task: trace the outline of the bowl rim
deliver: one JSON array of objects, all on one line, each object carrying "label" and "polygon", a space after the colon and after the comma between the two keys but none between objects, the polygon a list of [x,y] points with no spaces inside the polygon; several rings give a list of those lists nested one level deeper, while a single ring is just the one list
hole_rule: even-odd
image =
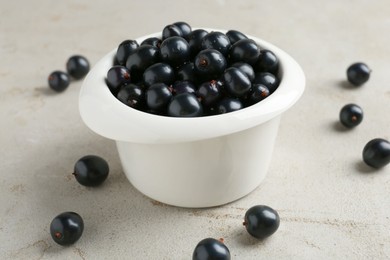
[{"label": "bowl rim", "polygon": [[[156,115],[130,108],[118,100],[110,91],[105,82],[107,72],[112,65],[117,48],[113,49],[95,64],[84,79],[79,96],[79,112],[84,123],[94,132],[104,137],[118,141],[141,143],[165,143],[188,142],[201,140],[223,136],[241,131],[256,126],[277,116],[292,106],[302,96],[305,86],[305,76],[301,67],[290,55],[272,44],[259,38],[247,34],[248,38],[252,39],[263,49],[267,49],[275,53],[279,60],[279,75],[281,79],[279,86],[269,97],[253,105],[234,112],[219,115],[185,118],[180,118]],[[161,32],[157,32],[134,39],[139,43],[150,37],[161,37]],[[216,31],[225,33],[229,30],[203,28],[193,28],[193,30],[202,29],[210,32]]]}]

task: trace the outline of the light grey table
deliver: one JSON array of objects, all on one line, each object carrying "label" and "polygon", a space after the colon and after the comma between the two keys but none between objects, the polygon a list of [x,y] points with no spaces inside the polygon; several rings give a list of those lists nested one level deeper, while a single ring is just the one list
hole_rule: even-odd
[{"label": "light grey table", "polygon": [[[390,259],[390,166],[374,172],[362,163],[361,154],[364,145],[373,138],[380,137],[390,139],[390,80],[389,76],[390,48],[390,4],[386,1],[196,1],[87,1],[30,1],[17,0],[0,2],[0,206],[0,259],[190,259],[196,242],[206,237],[223,237],[234,259]],[[48,73],[56,69],[64,69],[67,58],[75,53],[85,55],[93,65],[107,52],[117,46],[123,40],[162,30],[165,25],[180,20],[186,21],[195,27],[209,27],[238,30],[267,40],[287,51],[302,65],[307,77],[307,89],[298,104],[283,116],[271,166],[265,180],[254,192],[242,199],[224,206],[210,209],[184,209],[167,206],[148,199],[133,188],[122,172],[114,143],[91,132],[82,122],[78,112],[78,97],[81,81],[73,82],[65,92],[56,95],[47,88]],[[280,229],[263,243],[249,237],[241,223],[246,209],[257,204],[265,204],[277,209],[281,217]],[[95,189],[82,187],[76,183],[71,174],[75,161],[85,154],[97,154],[107,159],[111,168],[110,176],[103,186]],[[85,230],[81,239],[71,247],[60,247],[52,241],[49,234],[49,224],[55,215],[68,210],[79,212],[85,220]],[[351,101],[361,105],[366,115],[362,124],[350,131],[344,130],[337,124],[339,109]],[[373,70],[370,80],[363,87],[353,88],[345,83],[345,69],[355,61],[365,61]]]}]

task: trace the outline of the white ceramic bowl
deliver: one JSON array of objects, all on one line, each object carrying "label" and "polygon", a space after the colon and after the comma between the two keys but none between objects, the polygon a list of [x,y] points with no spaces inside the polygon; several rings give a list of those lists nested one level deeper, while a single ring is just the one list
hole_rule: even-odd
[{"label": "white ceramic bowl", "polygon": [[[228,203],[247,195],[259,185],[265,176],[270,163],[281,115],[297,101],[304,91],[305,79],[302,69],[288,54],[267,42],[252,36],[247,36],[257,42],[261,48],[269,49],[275,53],[280,61],[279,75],[282,79],[276,91],[261,102],[241,110],[221,115],[192,118],[178,118],[153,115],[133,109],[123,104],[112,95],[105,83],[107,72],[112,65],[116,49],[112,50],[93,67],[84,80],[79,97],[79,108],[82,119],[88,127],[101,136],[115,140],[124,172],[133,186],[150,198],[171,205],[183,207],[210,207]],[[161,37],[160,32],[135,39],[140,42],[149,37]],[[226,31],[213,29],[213,31]]]}]

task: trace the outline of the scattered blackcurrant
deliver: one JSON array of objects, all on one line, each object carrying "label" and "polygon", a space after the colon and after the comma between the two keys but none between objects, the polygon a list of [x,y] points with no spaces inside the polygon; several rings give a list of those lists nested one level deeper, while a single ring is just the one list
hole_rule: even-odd
[{"label": "scattered blackcurrant", "polygon": [[64,91],[69,85],[70,83],[70,79],[68,74],[64,72],[60,71],[54,71],[49,75],[48,80],[49,87],[55,91],[58,92]]},{"label": "scattered blackcurrant", "polygon": [[258,239],[263,239],[270,236],[275,233],[278,228],[280,223],[280,219],[278,213],[273,209],[267,206],[263,205],[258,205],[252,207],[248,209],[245,215],[244,225],[246,228],[249,234]]},{"label": "scattered blackcurrant", "polygon": [[57,216],[53,219],[50,225],[50,232],[51,236],[55,242],[59,244],[64,246],[74,244],[81,236],[83,232],[84,228],[84,224],[83,220],[80,215],[74,212],[63,212]]},{"label": "scattered blackcurrant", "polygon": [[390,142],[384,139],[380,138],[375,138],[367,143],[364,148],[363,151],[362,155],[363,157],[363,161],[368,165],[374,168],[381,168],[385,166],[390,163]]},{"label": "scattered blackcurrant", "polygon": [[90,66],[89,62],[88,61],[84,56],[78,55],[74,55],[69,58],[66,64],[66,68],[69,75],[75,79],[80,79],[84,77],[89,72]]},{"label": "scattered blackcurrant", "polygon": [[105,181],[108,176],[109,172],[109,166],[107,162],[102,158],[98,156],[94,155],[88,155],[79,159],[76,163],[74,167],[74,172],[73,174],[78,182],[82,185],[87,186],[97,186],[101,184]]},{"label": "scattered blackcurrant", "polygon": [[340,109],[339,117],[341,124],[348,128],[352,128],[358,125],[362,122],[363,118],[363,111],[361,107],[355,104],[348,104],[344,106],[343,106],[341,110]]},{"label": "scattered blackcurrant", "polygon": [[223,243],[223,239],[218,240],[213,238],[207,238],[202,240],[196,245],[192,257],[193,260],[230,260],[231,258],[230,252],[226,245]]},{"label": "scattered blackcurrant", "polygon": [[359,86],[363,84],[368,81],[370,76],[371,70],[366,64],[361,62],[357,62],[349,66],[347,70],[347,78],[348,80],[352,85]]}]

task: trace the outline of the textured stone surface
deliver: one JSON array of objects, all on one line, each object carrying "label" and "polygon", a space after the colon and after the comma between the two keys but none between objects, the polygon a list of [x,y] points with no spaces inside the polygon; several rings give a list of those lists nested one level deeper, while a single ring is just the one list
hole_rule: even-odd
[{"label": "textured stone surface", "polygon": [[[235,259],[390,259],[390,166],[374,172],[362,163],[361,153],[366,142],[377,137],[390,139],[389,37],[390,7],[388,1],[241,1],[117,1],[113,4],[106,1],[29,1],[17,0],[0,2],[0,206],[0,259],[189,259],[197,242],[205,237],[223,237]],[[268,175],[260,187],[243,199],[221,207],[209,209],[185,209],[170,207],[148,199],[133,188],[122,173],[114,143],[92,133],[81,121],[77,105],[81,81],[73,82],[65,92],[59,94],[53,93],[47,88],[47,76],[54,69],[64,69],[67,58],[74,54],[86,55],[93,66],[106,52],[115,48],[123,40],[162,30],[165,25],[180,20],[186,21],[195,27],[236,29],[269,41],[287,51],[302,65],[307,77],[307,88],[300,102],[283,116],[271,166]],[[249,237],[242,225],[245,210],[256,204],[265,204],[277,209],[281,217],[280,229],[270,238],[260,242]],[[71,174],[76,160],[85,154],[96,154],[106,158],[111,166],[111,174],[103,186],[95,189],[82,187],[76,183]],[[85,220],[85,231],[81,239],[73,246],[64,248],[56,245],[49,236],[49,223],[55,215],[68,210],[77,211]],[[362,124],[350,131],[344,131],[337,122],[339,110],[345,103],[359,103],[366,112]],[[354,61],[364,61],[373,69],[371,79],[363,87],[351,88],[345,81],[345,69]]]}]

